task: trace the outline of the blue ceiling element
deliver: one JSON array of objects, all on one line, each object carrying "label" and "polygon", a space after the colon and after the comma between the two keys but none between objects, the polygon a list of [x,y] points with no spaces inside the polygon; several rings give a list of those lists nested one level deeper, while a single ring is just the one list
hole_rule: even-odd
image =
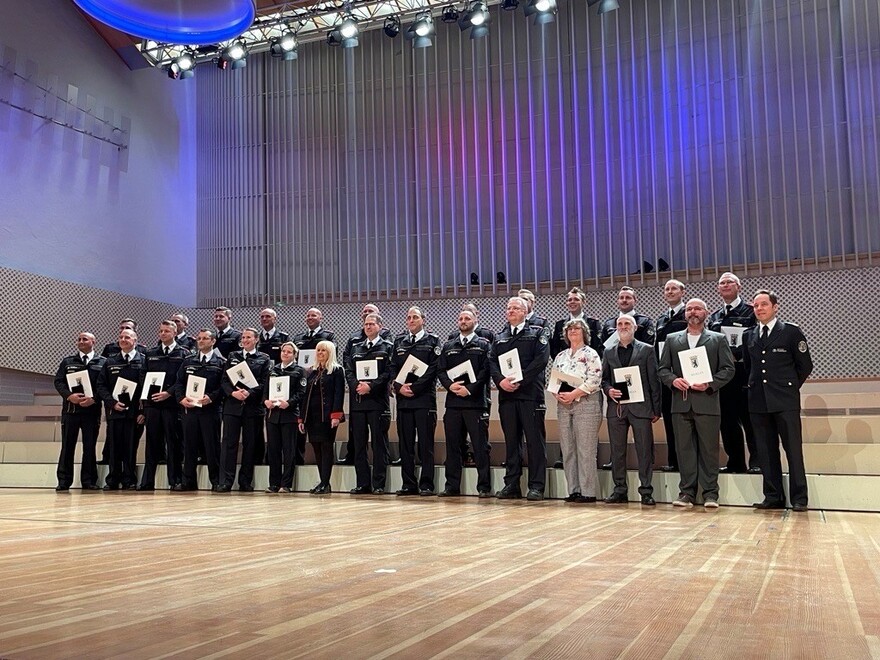
[{"label": "blue ceiling element", "polygon": [[82,10],[97,20],[125,33],[146,39],[169,43],[193,45],[212,44],[237,37],[251,26],[255,17],[254,0],[73,0]]}]

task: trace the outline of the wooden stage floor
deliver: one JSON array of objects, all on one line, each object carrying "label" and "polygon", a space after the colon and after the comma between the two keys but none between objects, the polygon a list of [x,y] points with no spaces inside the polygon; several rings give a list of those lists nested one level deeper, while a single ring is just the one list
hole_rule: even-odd
[{"label": "wooden stage floor", "polygon": [[880,656],[880,514],[811,511],[805,514],[726,507],[714,512],[655,507],[512,502],[460,499],[243,494],[57,494],[48,490],[1,489],[0,494],[0,658],[414,658],[859,658]]}]

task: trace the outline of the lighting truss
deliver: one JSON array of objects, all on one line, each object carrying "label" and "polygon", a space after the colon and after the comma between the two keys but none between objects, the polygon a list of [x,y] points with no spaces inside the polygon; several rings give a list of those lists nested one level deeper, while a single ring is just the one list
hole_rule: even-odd
[{"label": "lighting truss", "polygon": [[[241,40],[250,54],[269,51],[273,39],[278,39],[286,30],[294,30],[299,44],[325,40],[327,32],[334,28],[349,14],[357,21],[361,32],[382,27],[387,17],[398,16],[403,23],[426,11],[440,17],[443,9],[451,4],[464,10],[469,3],[444,0],[353,0],[349,1],[322,2],[306,6],[301,3],[289,2],[281,3],[271,8],[271,13],[257,16],[251,28],[234,40],[206,46],[192,46],[184,44],[174,44],[145,40],[137,46],[150,65],[162,68],[168,67],[174,59],[187,50],[195,52],[197,63],[217,60],[224,49],[234,41]],[[489,6],[500,4],[502,0],[489,0],[485,3]]]}]

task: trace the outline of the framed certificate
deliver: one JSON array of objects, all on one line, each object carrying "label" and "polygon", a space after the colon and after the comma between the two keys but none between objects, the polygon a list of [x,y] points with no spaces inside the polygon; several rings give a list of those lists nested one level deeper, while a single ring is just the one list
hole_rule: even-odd
[{"label": "framed certificate", "polygon": [[290,380],[290,376],[275,376],[269,378],[269,387],[268,398],[272,401],[284,401],[289,400]]},{"label": "framed certificate", "polygon": [[196,407],[202,407],[201,400],[206,394],[206,389],[207,379],[204,377],[189,375],[187,381],[185,395]]},{"label": "framed certificate", "polygon": [[90,380],[87,369],[84,369],[76,372],[66,374],[66,381],[72,393],[79,393],[89,398],[94,398]]},{"label": "framed certificate", "polygon": [[370,360],[363,360],[355,362],[356,374],[357,381],[367,381],[376,379],[379,374],[379,361],[374,359]]},{"label": "framed certificate", "polygon": [[512,383],[520,382],[523,378],[521,364],[518,351],[513,349],[498,356],[500,370],[503,376],[507,378]]}]

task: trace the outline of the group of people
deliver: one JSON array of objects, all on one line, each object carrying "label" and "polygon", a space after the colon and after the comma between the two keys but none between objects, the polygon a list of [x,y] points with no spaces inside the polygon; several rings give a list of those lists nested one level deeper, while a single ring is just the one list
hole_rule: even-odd
[{"label": "group of people", "polygon": [[[789,498],[794,510],[806,510],[808,500],[801,445],[799,389],[813,368],[802,330],[777,318],[779,301],[773,292],[760,289],[749,303],[742,299],[739,277],[725,272],[717,283],[722,305],[712,313],[702,299],[685,299],[685,284],[669,279],[662,291],[668,310],[655,321],[635,311],[636,293],[628,286],[618,292],[616,313],[603,322],[586,314],[586,294],[576,286],[566,294],[568,318],[552,323],[535,312],[535,295],[524,288],[506,302],[506,325],[496,334],[480,324],[476,306],[465,303],[458,315],[457,328],[444,339],[426,329],[425,313],[416,305],[407,309],[405,333],[392,334],[375,304],[362,309],[362,326],[348,337],[338,361],[334,334],[324,329],[320,309],[306,311],[304,332],[292,336],[276,328],[277,314],[271,307],[260,312],[260,327],[233,329],[229,308],[215,308],[212,327],[187,336],[188,318],[181,313],[159,323],[157,346],[139,345],[135,321],[123,319],[117,340],[97,355],[94,334],[79,333],[76,353],[61,361],[54,383],[64,402],[57,491],[68,491],[74,478],[74,451],[79,435],[83,446],[81,481],[84,490],[99,490],[96,445],[103,407],[107,425],[104,460],[110,466],[103,489],[155,490],[156,465],[165,462],[171,491],[197,490],[197,464],[204,462],[214,492],[231,492],[237,471],[239,491],[253,491],[254,465],[265,460],[269,466],[269,492],[291,492],[295,465],[304,464],[306,440],[312,444],[320,478],[311,493],[329,495],[337,428],[349,422],[348,456],[357,474],[353,495],[385,494],[389,456],[390,402],[395,397],[402,483],[398,496],[460,496],[464,456],[472,451],[479,497],[522,498],[523,446],[528,460],[526,500],[544,499],[546,471],[545,391],[556,399],[560,444],[570,502],[596,502],[598,432],[604,417],[607,422],[614,489],[604,502],[627,503],[626,459],[628,435],[632,434],[637,458],[641,503],[653,506],[654,421],[664,418],[669,463],[661,469],[681,473],[676,507],[692,507],[701,489],[704,507],[718,507],[718,471],[762,473],[765,498],[757,508],[785,508],[779,447],[780,439],[789,459]],[[506,446],[504,488],[492,493],[489,454],[490,384],[498,389],[498,412]],[[433,476],[438,383],[446,392],[443,421],[446,438],[445,485],[437,494]],[[146,431],[145,464],[138,484],[135,464],[141,428]],[[719,433],[729,461],[719,469]]]}]

